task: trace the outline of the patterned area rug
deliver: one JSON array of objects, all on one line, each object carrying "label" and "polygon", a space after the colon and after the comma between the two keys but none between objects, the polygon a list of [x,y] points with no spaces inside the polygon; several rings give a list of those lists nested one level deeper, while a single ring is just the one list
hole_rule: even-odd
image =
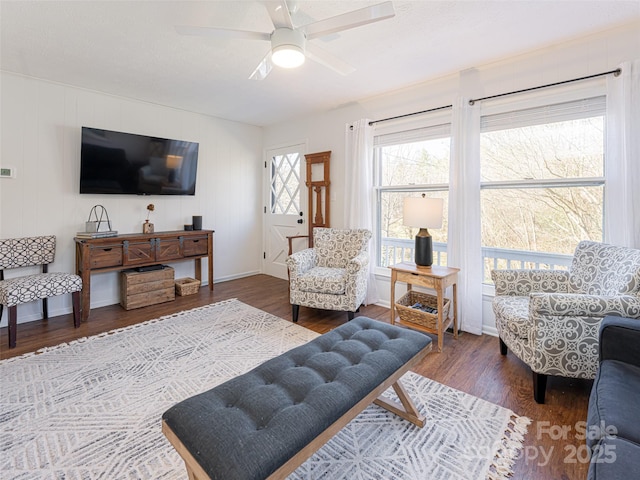
[{"label": "patterned area rug", "polygon": [[[161,414],[172,405],[246,371],[268,359],[317,337],[316,333],[235,300],[229,300],[0,362],[0,470],[6,479],[187,479],[183,462],[161,433]],[[423,430],[372,404],[289,477],[295,479],[499,479],[509,475],[513,461],[519,453],[529,420],[501,407],[450,388],[410,372],[402,380],[427,420]]]}]

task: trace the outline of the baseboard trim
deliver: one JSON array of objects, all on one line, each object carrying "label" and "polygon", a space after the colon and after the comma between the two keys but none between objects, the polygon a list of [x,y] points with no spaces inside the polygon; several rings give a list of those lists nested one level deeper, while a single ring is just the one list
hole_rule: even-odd
[{"label": "baseboard trim", "polygon": [[[252,276],[262,273],[259,271],[249,271],[231,275],[220,277],[214,279],[214,284]],[[42,312],[24,315],[26,314],[21,313],[19,314],[17,323],[19,324],[42,320]],[[104,299],[92,302],[91,309],[99,308],[120,303],[120,297]],[[60,316],[69,314],[73,312],[72,306],[63,308],[49,309],[49,316],[52,317]],[[7,327],[7,309],[4,309],[3,315],[0,321],[0,328]],[[204,280],[201,286],[208,286],[208,281]]]},{"label": "baseboard trim", "polygon": [[496,337],[498,337],[498,333],[496,328],[492,326],[487,326],[483,325],[482,333],[485,334]]}]

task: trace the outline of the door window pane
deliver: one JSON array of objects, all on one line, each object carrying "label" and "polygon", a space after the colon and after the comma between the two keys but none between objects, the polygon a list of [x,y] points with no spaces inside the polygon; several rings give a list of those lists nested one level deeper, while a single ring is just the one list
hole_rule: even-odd
[{"label": "door window pane", "polygon": [[299,215],[300,209],[300,171],[301,153],[290,153],[282,155],[276,155],[271,158],[271,203],[270,208],[272,214]]}]

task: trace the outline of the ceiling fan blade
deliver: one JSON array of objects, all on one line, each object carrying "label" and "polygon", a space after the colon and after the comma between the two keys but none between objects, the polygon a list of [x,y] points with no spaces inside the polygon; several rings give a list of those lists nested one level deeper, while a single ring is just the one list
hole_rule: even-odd
[{"label": "ceiling fan blade", "polygon": [[347,75],[354,72],[355,68],[347,63],[315,45],[307,44],[306,47],[306,56],[310,59],[342,75]]},{"label": "ceiling fan blade", "polygon": [[271,49],[261,61],[253,72],[249,77],[250,80],[263,80],[269,74],[273,67],[272,58],[271,60],[272,54]]},{"label": "ceiling fan blade", "polygon": [[284,28],[294,29],[291,17],[289,8],[285,0],[281,0],[277,1],[269,1],[265,2],[267,9],[275,28]]},{"label": "ceiling fan blade", "polygon": [[268,33],[249,31],[237,30],[213,27],[188,26],[182,25],[175,25],[176,32],[182,35],[207,36],[212,38],[229,39],[239,39],[262,40],[270,41],[270,34]]},{"label": "ceiling fan blade", "polygon": [[307,39],[311,39],[331,34],[393,17],[395,13],[392,2],[388,1],[386,2],[356,10],[315,22],[299,28],[305,32]]}]

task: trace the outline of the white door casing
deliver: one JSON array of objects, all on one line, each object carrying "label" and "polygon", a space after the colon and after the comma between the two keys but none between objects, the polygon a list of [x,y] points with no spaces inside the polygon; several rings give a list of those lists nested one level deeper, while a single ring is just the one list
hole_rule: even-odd
[{"label": "white door casing", "polygon": [[289,279],[285,262],[288,254],[288,236],[306,235],[308,230],[307,221],[307,195],[305,182],[302,176],[306,170],[304,154],[305,144],[299,144],[271,149],[266,151],[264,180],[266,193],[264,211],[265,216],[263,268],[263,273],[284,279]]}]

